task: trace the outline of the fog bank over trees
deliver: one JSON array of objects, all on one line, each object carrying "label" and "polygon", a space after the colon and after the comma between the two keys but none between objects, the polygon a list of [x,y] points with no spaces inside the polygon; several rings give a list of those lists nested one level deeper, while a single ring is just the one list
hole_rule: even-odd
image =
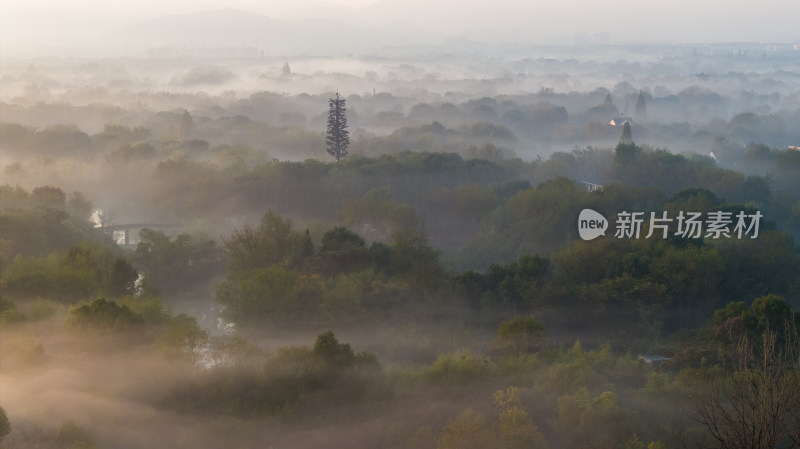
[{"label": "fog bank over trees", "polygon": [[[797,448],[800,425],[798,375],[800,300],[800,52],[789,39],[775,43],[621,44],[593,28],[556,45],[499,43],[501,38],[452,40],[446,29],[403,38],[418,22],[389,27],[350,49],[374,17],[394,12],[393,0],[359,6],[359,18],[323,45],[308,31],[320,22],[295,26],[290,11],[275,19],[233,9],[213,13],[178,10],[166,18],[136,17],[106,32],[113,51],[29,53],[9,50],[0,55],[0,444],[4,448],[429,448],[617,448],[726,447],[739,425],[771,433],[772,440]],[[584,241],[578,219],[586,211],[609,222],[604,236]],[[732,406],[751,406],[766,393],[771,403],[741,420],[730,419]],[[456,9],[456,5],[430,4],[430,21]],[[626,218],[642,217],[639,233],[619,227]],[[528,10],[501,2],[491,16]],[[688,232],[687,216],[700,217],[701,232]],[[463,5],[463,23],[483,5]],[[224,21],[217,40],[199,38]],[[138,34],[150,37],[127,46],[116,43]],[[263,29],[265,34],[243,43],[250,32]],[[663,24],[673,21],[675,10],[666,9]],[[757,447],[746,436],[738,446]]]}]

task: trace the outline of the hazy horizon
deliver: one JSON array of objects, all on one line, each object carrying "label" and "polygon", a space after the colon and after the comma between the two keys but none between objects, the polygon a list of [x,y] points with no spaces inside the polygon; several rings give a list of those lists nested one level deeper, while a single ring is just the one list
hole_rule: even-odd
[{"label": "hazy horizon", "polygon": [[[477,42],[555,45],[597,44],[758,42],[776,44],[798,44],[800,36],[794,22],[800,15],[800,2],[792,0],[767,0],[759,3],[745,2],[691,2],[684,0],[655,5],[625,0],[602,2],[576,0],[554,4],[532,4],[518,0],[456,2],[452,0],[425,2],[421,0],[345,0],[284,2],[271,0],[181,0],[107,3],[96,0],[83,0],[68,3],[51,0],[24,2],[4,0],[0,2],[2,35],[0,39],[0,52],[5,55],[26,56],[99,54],[120,55],[129,49],[118,47],[123,44],[138,52],[138,45],[191,45],[199,43],[189,35],[182,41],[151,42],[130,32],[121,44],[108,37],[164,21],[187,19],[182,16],[224,9],[233,9],[260,16],[259,20],[273,19],[277,23],[291,27],[308,26],[309,38],[325,39],[328,35],[312,35],[328,21],[352,38],[341,41],[342,53],[357,51],[365,46],[412,45],[423,43],[433,45],[460,40]],[[225,39],[235,24],[205,36],[201,44],[214,47],[216,37],[221,39],[218,45],[254,46],[263,41],[260,31],[268,32],[268,25],[236,34],[233,44]],[[287,55],[296,49],[286,48]]]}]

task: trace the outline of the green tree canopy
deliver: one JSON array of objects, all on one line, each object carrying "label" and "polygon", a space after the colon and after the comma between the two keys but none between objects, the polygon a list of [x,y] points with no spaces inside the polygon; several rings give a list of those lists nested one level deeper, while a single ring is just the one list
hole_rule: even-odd
[{"label": "green tree canopy", "polygon": [[144,322],[143,318],[125,305],[120,305],[114,301],[109,301],[104,298],[99,298],[88,304],[84,304],[77,307],[70,311],[70,316],[67,323],[71,326],[78,328],[104,330],[113,330],[113,331],[126,329]]},{"label": "green tree canopy", "polygon": [[444,428],[442,432],[442,436],[437,440],[437,449],[490,449],[495,448],[496,436],[490,423],[475,413],[471,408],[463,412],[456,420]]},{"label": "green tree canopy", "polygon": [[355,355],[349,344],[343,343],[339,343],[332,331],[326,331],[318,336],[316,341],[313,347],[312,354],[316,357],[328,364],[338,367],[348,367],[352,365],[355,359]]},{"label": "green tree canopy", "polygon": [[3,438],[9,434],[11,430],[11,426],[5,411],[1,406],[0,409],[0,444]]},{"label": "green tree canopy", "polygon": [[225,249],[230,258],[230,266],[235,270],[249,270],[255,268],[263,268],[283,263],[289,263],[298,246],[307,246],[303,239],[301,234],[295,231],[292,221],[279,215],[270,209],[262,218],[256,229],[246,225],[241,229],[235,230],[230,237],[224,240]]},{"label": "green tree canopy", "polygon": [[501,323],[497,332],[495,343],[501,351],[510,353],[514,355],[538,351],[544,344],[545,335],[543,323],[535,319],[533,315],[526,316],[517,316],[510,320]]}]

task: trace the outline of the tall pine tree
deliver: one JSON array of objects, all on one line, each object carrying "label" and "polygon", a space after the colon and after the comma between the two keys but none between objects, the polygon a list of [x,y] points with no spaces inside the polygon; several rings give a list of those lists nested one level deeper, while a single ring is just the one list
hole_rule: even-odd
[{"label": "tall pine tree", "polygon": [[340,98],[338,91],[336,97],[329,100],[329,113],[328,117],[326,138],[327,152],[338,161],[347,155],[347,148],[350,142],[347,126],[345,99]]},{"label": "tall pine tree", "polygon": [[647,116],[646,109],[646,102],[644,94],[642,90],[640,90],[635,107],[635,116],[637,120],[646,120]]},{"label": "tall pine tree", "polygon": [[629,121],[625,121],[623,125],[620,141],[619,143],[623,145],[629,145],[634,143],[632,137],[632,130],[631,125]]}]

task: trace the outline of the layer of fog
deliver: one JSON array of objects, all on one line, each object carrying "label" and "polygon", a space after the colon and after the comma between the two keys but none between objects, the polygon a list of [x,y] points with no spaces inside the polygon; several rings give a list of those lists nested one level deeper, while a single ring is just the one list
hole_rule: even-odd
[{"label": "layer of fog", "polygon": [[[171,53],[133,58],[10,58],[0,65],[0,121],[43,129],[57,125],[73,125],[97,142],[86,154],[58,153],[58,149],[42,148],[42,154],[29,155],[1,141],[0,183],[32,188],[46,184],[58,186],[67,192],[84,191],[96,207],[115,212],[119,223],[160,221],[152,205],[155,168],[161,160],[190,158],[222,170],[229,166],[208,148],[195,154],[179,145],[187,139],[176,129],[185,110],[200,130],[190,137],[206,141],[207,146],[234,145],[252,137],[208,131],[235,119],[252,121],[254,127],[292,129],[317,140],[306,149],[283,148],[272,142],[250,142],[256,154],[248,163],[255,165],[279,159],[327,161],[323,137],[328,98],[338,91],[347,98],[354,139],[387,136],[400,128],[426,126],[435,120],[451,131],[487,120],[500,125],[503,116],[480,116],[474,113],[478,106],[530,110],[545,102],[565,107],[569,124],[586,129],[586,110],[601,103],[608,93],[621,112],[631,114],[639,91],[648,94],[648,123],[685,125],[691,132],[723,130],[731,118],[746,111],[797,119],[800,103],[794,50],[766,49],[761,45],[616,47],[601,55],[583,49],[527,47],[503,48],[483,44],[455,50],[406,54],[408,48],[391,57],[304,58],[244,57],[205,58]],[[162,409],[153,405],[152,398],[186,380],[187,373],[133,343],[124,354],[99,349],[86,342],[74,342],[55,324],[32,328],[18,338],[41,342],[45,357],[32,366],[10,367],[6,358],[0,375],[0,396],[16,430],[4,443],[11,448],[24,446],[20,439],[25,431],[52,431],[68,419],[91,430],[102,447],[230,447],[232,438],[245,447],[271,442],[275,447],[310,448],[358,434],[366,448],[383,438],[393,416],[385,410],[363,419],[342,418],[339,429],[310,424],[284,427],[267,419],[219,421]],[[492,332],[433,324],[390,327],[380,324],[334,328],[341,341],[351,343],[355,350],[375,353],[383,364],[430,365],[437,355],[468,347],[477,354],[487,353]],[[243,212],[222,200],[203,218],[183,221],[181,230],[205,232],[218,240],[246,222],[255,222],[264,210]],[[108,125],[119,125],[129,130],[144,126],[152,132],[144,140],[165,149],[155,157],[120,162],[111,157],[123,143],[95,138]],[[543,143],[517,129],[515,141],[503,141],[510,155],[528,160],[599,143],[594,141]],[[309,326],[302,329],[262,329],[247,336],[265,350],[312,344],[316,335],[328,329]],[[205,292],[189,298],[163,298],[173,311],[193,314],[209,330],[217,324],[212,282]],[[581,335],[580,330],[547,328],[551,343],[566,346],[577,338],[589,345],[601,343],[599,336]],[[705,154],[709,147],[668,137],[662,142],[638,142]],[[466,405],[455,400],[436,405],[445,423]],[[212,218],[235,213],[240,221],[216,222]],[[610,148],[620,135],[614,129],[610,139],[598,142]],[[487,139],[479,137],[460,145],[482,145]]]},{"label": "layer of fog", "polygon": [[[425,126],[435,120],[452,130],[486,121],[512,128],[513,139],[495,142],[507,150],[506,156],[532,160],[586,145],[613,147],[619,132],[606,132],[608,139],[551,140],[537,130],[516,126],[500,114],[516,110],[528,113],[544,103],[564,107],[569,117],[565,124],[584,134],[591,120],[586,110],[602,103],[608,93],[620,114],[631,116],[640,90],[648,96],[648,123],[725,137],[727,121],[738,114],[751,112],[776,118],[791,130],[800,110],[796,50],[757,44],[732,44],[707,46],[652,46],[589,48],[467,45],[459,49],[403,49],[393,56],[331,57],[230,57],[202,58],[170,53],[136,58],[7,58],[0,66],[0,121],[43,129],[56,125],[73,125],[88,135],[98,135],[109,125],[147,128],[151,133],[145,140],[169,146],[171,141],[181,142],[176,128],[184,110],[189,112],[199,128],[214,126],[192,137],[205,140],[209,146],[248,144],[258,153],[248,163],[312,158],[327,161],[323,146],[327,99],[337,91],[348,100],[349,122],[354,140],[385,136],[403,127]],[[45,152],[43,156],[7,153],[13,143],[5,142],[0,164],[3,168],[3,182],[31,189],[46,182],[68,191],[88,192],[97,207],[118,212],[119,222],[158,220],[149,209],[148,178],[160,158],[180,158],[189,155],[184,149],[162,154],[156,159],[140,159],[121,164],[108,159],[120,144],[112,142],[77,157]],[[303,149],[238,134],[229,134],[219,127],[243,116],[255,126],[273,127],[303,134]],[[707,140],[686,141],[667,135],[641,142],[677,153],[692,152],[707,154],[712,148]],[[222,167],[229,163],[203,152],[191,156]],[[481,136],[459,144],[481,147],[488,139]],[[211,232],[215,237],[231,230],[230,226]]]},{"label": "layer of fog", "polygon": [[[97,447],[130,448],[157,447],[192,448],[240,447],[266,447],[300,449],[327,446],[365,448],[383,445],[397,415],[406,413],[402,404],[382,403],[357,405],[325,404],[298,413],[290,410],[280,416],[241,416],[222,409],[209,413],[174,409],[163,402],[186,385],[191,386],[208,368],[177,363],[143,342],[141,334],[83,334],[63,326],[63,314],[54,318],[0,330],[0,350],[5,355],[0,362],[0,398],[12,424],[12,433],[2,442],[7,449],[20,449],[33,446],[49,448],[78,442],[59,440],[61,429],[68,425],[77,426]],[[479,351],[484,335],[450,334],[445,329],[438,335],[448,341],[431,341],[435,336],[424,336],[435,328],[410,325],[408,329],[392,334],[392,329],[354,329],[337,334],[344,341],[351,338],[355,351],[379,349],[385,366],[390,366],[394,357],[401,359],[412,351],[426,363],[432,363],[438,353],[474,346]],[[409,401],[427,410],[415,417],[404,416],[405,423],[432,424],[427,419],[447,421],[471,404],[488,405],[487,398],[469,398],[431,399],[442,395],[435,389],[424,388],[419,393],[405,394],[401,402]],[[310,346],[320,329],[302,331],[250,335],[266,354],[274,354],[278,348],[289,346]]]},{"label": "layer of fog", "polygon": [[[668,100],[680,92],[693,91],[726,97],[697,110],[693,117],[653,109],[650,121],[703,123],[715,118],[727,120],[737,113],[755,111],[761,114],[797,108],[798,96],[795,51],[765,50],[761,45],[743,44],[727,46],[697,47],[654,47],[612,48],[598,56],[595,51],[558,48],[524,47],[502,53],[491,47],[479,47],[474,52],[463,51],[424,53],[413,56],[344,58],[250,58],[198,59],[178,54],[140,58],[97,59],[67,58],[7,59],[0,69],[0,100],[4,101],[1,120],[39,127],[57,124],[74,124],[89,134],[99,132],[105,124],[123,121],[140,126],[143,113],[183,109],[213,117],[245,111],[228,110],[238,102],[263,91],[285,96],[281,110],[266,118],[278,123],[278,112],[302,112],[308,120],[324,120],[325,107],[295,96],[341,94],[350,101],[351,128],[358,128],[358,115],[388,111],[406,114],[416,103],[457,104],[485,97],[520,96],[561,104],[567,99],[557,97],[607,88],[622,113],[633,114],[630,97],[643,90],[656,99]],[[92,117],[72,113],[74,107],[103,107]],[[566,103],[572,121],[583,112]],[[43,113],[35,108],[42,104],[60,106]],[[532,97],[546,88],[551,98]]]}]

